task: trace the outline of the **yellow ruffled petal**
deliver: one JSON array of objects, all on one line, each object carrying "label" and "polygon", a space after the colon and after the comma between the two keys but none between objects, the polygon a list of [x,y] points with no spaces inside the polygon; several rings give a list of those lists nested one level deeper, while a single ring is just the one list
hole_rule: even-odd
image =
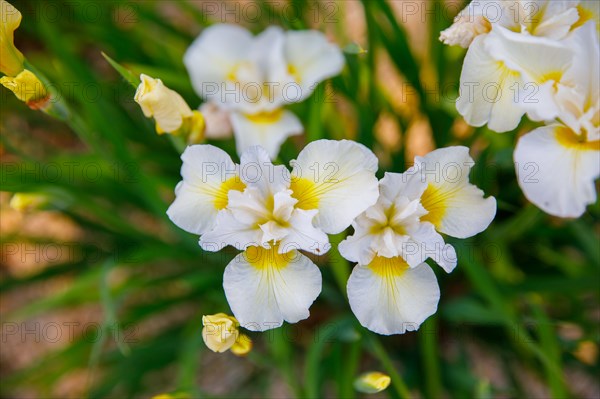
[{"label": "yellow ruffled petal", "polygon": [[33,109],[41,109],[47,104],[49,97],[48,93],[44,85],[35,74],[30,71],[25,69],[15,77],[5,76],[0,79],[0,83],[5,87],[13,92],[19,100],[26,102],[29,107]]},{"label": "yellow ruffled petal", "polygon": [[22,17],[20,12],[8,2],[0,0],[0,72],[8,76],[15,76],[21,72],[24,68],[23,66],[24,56],[14,45],[14,31],[19,27]]}]

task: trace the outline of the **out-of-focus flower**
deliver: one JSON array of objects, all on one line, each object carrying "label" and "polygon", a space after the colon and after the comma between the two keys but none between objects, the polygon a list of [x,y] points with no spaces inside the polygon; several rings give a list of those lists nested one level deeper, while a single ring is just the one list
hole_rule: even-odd
[{"label": "out-of-focus flower", "polygon": [[424,261],[431,256],[449,274],[457,264],[456,252],[453,247],[445,243],[439,232],[460,238],[470,237],[484,230],[491,222],[496,212],[496,203],[494,197],[484,198],[483,192],[469,182],[469,171],[474,163],[465,147],[449,147],[433,151],[424,157],[416,157],[414,166],[403,174],[387,173],[380,183],[380,197],[376,204],[359,216],[353,224],[355,233],[339,244],[339,251],[344,258],[359,263],[352,272],[347,287],[351,308],[361,324],[372,331],[383,335],[397,334],[417,330],[422,322],[436,311],[440,293],[435,274]]},{"label": "out-of-focus flower", "polygon": [[13,6],[4,0],[0,0],[0,72],[8,76],[13,77],[19,74],[23,69],[24,56],[14,45],[14,31],[19,27],[22,17],[20,12]]},{"label": "out-of-focus flower", "polygon": [[552,96],[556,105],[556,119],[547,126],[540,127],[521,137],[515,149],[514,157],[519,185],[528,199],[547,213],[561,217],[579,217],[585,212],[586,206],[595,202],[597,197],[594,181],[600,177],[600,105],[599,48],[598,33],[593,23],[589,23],[575,31],[572,38],[566,40],[566,45],[574,51],[573,62],[560,76]]},{"label": "out-of-focus flower", "polygon": [[380,392],[384,390],[389,386],[391,382],[391,378],[387,375],[383,373],[374,371],[372,372],[368,372],[361,375],[354,381],[354,386],[357,391],[364,393],[370,394]]},{"label": "out-of-focus flower", "polygon": [[204,102],[199,109],[200,113],[204,116],[206,128],[205,133],[206,138],[211,139],[225,139],[231,137],[233,133],[233,129],[231,125],[229,112],[221,108],[217,105],[211,102]]},{"label": "out-of-focus flower", "polygon": [[15,193],[11,198],[9,205],[11,208],[16,210],[20,212],[26,212],[31,210],[40,208],[49,203],[50,199],[48,195],[37,193]]},{"label": "out-of-focus flower", "polygon": [[251,147],[242,154],[240,165],[236,165],[225,152],[209,145],[191,146],[183,153],[182,182],[176,187],[176,199],[167,212],[172,221],[183,229],[201,235],[200,244],[204,250],[217,251],[229,244],[242,251],[225,269],[223,284],[228,301],[237,320],[248,330],[262,331],[280,326],[284,320],[293,323],[308,317],[308,309],[321,291],[321,274],[312,261],[297,250],[301,249],[318,255],[325,253],[329,248],[327,233],[339,233],[349,226],[353,219],[376,201],[378,193],[376,176],[377,158],[365,146],[349,141],[318,140],[309,144],[299,155],[291,174],[285,167],[272,164],[266,151],[260,147]]},{"label": "out-of-focus flower", "polygon": [[13,92],[18,99],[26,103],[31,109],[43,109],[49,105],[50,96],[45,86],[35,74],[30,71],[25,69],[15,77],[5,76],[0,79],[0,84]]},{"label": "out-of-focus flower", "polygon": [[166,87],[160,79],[155,79],[143,74],[140,75],[141,82],[137,89],[134,99],[140,106],[145,116],[149,118],[154,118],[156,125],[156,131],[160,134],[167,133],[186,136],[189,143],[196,143],[201,142],[204,136],[204,129],[205,127],[203,115],[198,111],[192,111],[183,98],[176,92]]},{"label": "out-of-focus flower", "polygon": [[223,313],[218,313],[213,315],[204,315],[202,319],[203,325],[202,336],[207,347],[214,352],[221,353],[230,350],[235,354],[239,356],[247,355],[252,348],[252,340],[247,336],[239,331],[239,324],[236,318]]},{"label": "out-of-focus flower", "polygon": [[312,93],[318,83],[340,72],[345,61],[340,49],[329,42],[322,33],[315,31],[295,31],[285,32],[277,27],[270,27],[256,37],[240,26],[225,24],[216,24],[204,30],[185,53],[184,61],[196,92],[206,100],[227,111],[235,135],[238,154],[253,145],[262,145],[271,157],[275,157],[287,137],[302,133],[303,127],[297,117],[290,111],[283,109],[284,105],[304,100]]},{"label": "out-of-focus flower", "polygon": [[573,353],[574,356],[583,363],[591,366],[595,365],[598,359],[598,354],[599,352],[597,344],[595,342],[588,340],[584,340],[579,343],[576,349]]},{"label": "out-of-focus flower", "polygon": [[458,45],[465,48],[469,47],[475,38],[499,27],[505,28],[520,34],[558,40],[565,38],[572,30],[590,19],[597,19],[597,11],[593,9],[593,4],[587,5],[588,1],[526,0],[478,0],[472,2],[456,16],[453,24],[447,29],[441,32],[440,40],[449,45]]}]

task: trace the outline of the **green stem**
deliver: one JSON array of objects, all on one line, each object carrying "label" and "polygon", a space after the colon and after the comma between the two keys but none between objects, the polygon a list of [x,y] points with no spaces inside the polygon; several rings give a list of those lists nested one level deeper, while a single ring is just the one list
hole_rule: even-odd
[{"label": "green stem", "polygon": [[392,385],[400,398],[405,399],[411,398],[410,391],[399,373],[394,366],[392,361],[379,339],[371,334],[368,335],[370,346],[374,354],[378,359],[387,373],[388,373],[392,381]]},{"label": "green stem", "polygon": [[442,385],[438,360],[439,357],[437,343],[437,317],[434,316],[429,318],[422,326],[419,338],[423,363],[423,371],[426,381],[426,391],[428,396],[432,398],[437,398],[442,397]]}]

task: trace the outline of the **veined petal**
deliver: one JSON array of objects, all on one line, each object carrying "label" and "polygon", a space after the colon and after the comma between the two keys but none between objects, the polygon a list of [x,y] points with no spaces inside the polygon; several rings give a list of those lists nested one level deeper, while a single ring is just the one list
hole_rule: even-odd
[{"label": "veined petal", "polygon": [[594,181],[600,176],[600,141],[594,141],[590,142],[580,141],[578,136],[565,126],[556,124],[538,128],[520,138],[514,152],[514,157],[519,184],[527,198],[538,207],[550,214],[561,217],[579,217],[585,212],[586,206],[596,201],[596,193]]},{"label": "veined petal", "polygon": [[377,258],[367,266],[358,265],[354,269],[349,279],[347,287],[349,301],[352,310],[361,324],[368,329],[381,335],[402,334],[407,331],[415,331],[425,319],[436,312],[440,294],[439,287],[434,273],[425,262],[414,268],[410,268],[401,258]]},{"label": "veined petal", "polygon": [[231,121],[236,141],[236,147],[239,154],[241,154],[248,148],[255,145],[260,145],[266,150],[270,157],[275,158],[278,154],[282,143],[290,136],[301,134],[303,131],[303,127],[297,116],[290,111],[282,109],[278,109],[268,112],[264,112],[252,115],[236,112],[231,112]]},{"label": "veined petal", "polygon": [[303,31],[286,31],[285,38],[284,52],[287,65],[287,72],[292,78],[295,83],[298,84],[301,91],[299,98],[294,97],[294,102],[298,102],[308,97],[314,90],[318,83],[326,79],[334,76],[340,73],[344,65],[345,61],[342,52],[338,46],[328,41],[327,37],[321,32],[314,30],[307,30]]},{"label": "veined petal", "polygon": [[512,130],[517,127],[525,111],[519,104],[519,94],[513,90],[523,87],[521,76],[519,72],[509,68],[507,65],[493,57],[485,48],[484,44],[492,34],[477,36],[470,46],[464,61],[460,79],[460,95],[456,103],[457,109],[469,125],[479,127],[487,123],[489,128],[497,132],[503,132]]},{"label": "veined petal", "polygon": [[337,141],[331,140],[318,140],[308,144],[300,153],[297,160],[293,162],[293,166],[291,187],[294,197],[299,201],[296,206],[301,209],[318,209],[315,225],[327,233],[332,234],[339,233],[349,226],[356,217],[376,202],[379,194],[378,183],[375,173],[377,169],[378,161],[374,154],[367,148],[361,144],[346,140]]},{"label": "veined petal", "polygon": [[315,227],[313,223],[317,210],[310,210],[294,209],[291,217],[289,221],[289,228],[288,235],[280,242],[280,250],[288,251],[292,249],[301,249],[319,255],[326,253],[330,248],[328,236],[322,230]]},{"label": "veined petal", "polygon": [[235,316],[242,327],[254,331],[263,331],[281,326],[284,321],[294,323],[307,318],[309,314],[309,308],[321,291],[321,274],[318,268],[305,256],[294,250],[284,254],[279,254],[276,247],[265,249],[261,247],[250,247],[231,261],[224,271],[223,285],[228,302]]},{"label": "veined petal", "polygon": [[427,181],[428,185],[421,198],[421,204],[429,213],[420,219],[432,223],[437,231],[459,238],[466,238],[474,235],[486,229],[493,219],[496,212],[496,201],[494,197],[484,198],[484,192],[469,182],[469,173],[474,162],[470,156],[468,148],[461,146],[455,146],[435,150],[423,157],[415,157],[415,164],[419,169],[420,173],[412,177]]},{"label": "veined petal", "polygon": [[169,218],[178,226],[184,230],[198,235],[203,234],[214,226],[217,213],[228,205],[228,194],[230,190],[242,191],[245,187],[239,176],[239,168],[231,159],[227,153],[211,145],[194,145],[186,148],[181,157],[183,161],[181,172],[183,179],[178,185],[175,191],[176,198],[167,211]]}]

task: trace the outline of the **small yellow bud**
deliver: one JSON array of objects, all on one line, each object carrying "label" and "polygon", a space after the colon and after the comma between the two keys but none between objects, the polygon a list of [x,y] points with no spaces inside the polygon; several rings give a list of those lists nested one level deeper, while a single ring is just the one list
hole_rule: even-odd
[{"label": "small yellow bud", "polygon": [[0,84],[13,92],[18,99],[26,103],[31,109],[42,109],[47,105],[50,97],[44,85],[35,74],[30,71],[25,69],[15,77],[3,76],[5,77],[0,78]]},{"label": "small yellow bud", "polygon": [[22,17],[20,12],[13,6],[4,0],[0,0],[0,72],[8,76],[15,76],[21,72],[24,68],[23,66],[24,56],[14,45],[14,31],[19,27]]},{"label": "small yellow bud", "polygon": [[137,89],[134,99],[140,106],[145,116],[149,118],[152,117],[155,119],[157,133],[176,133],[182,126],[184,122],[184,118],[189,118],[193,117],[192,111],[183,98],[176,92],[166,87],[160,79],[155,79],[143,74],[140,76],[141,82]]},{"label": "small yellow bud", "polygon": [[232,353],[238,356],[244,356],[248,354],[252,349],[253,345],[252,341],[249,336],[240,333],[237,339],[234,344],[231,348]]},{"label": "small yellow bud", "polygon": [[10,200],[9,205],[11,208],[20,212],[24,212],[39,208],[45,205],[50,201],[47,195],[35,193],[15,193]]},{"label": "small yellow bud", "polygon": [[380,372],[367,372],[358,377],[354,382],[354,386],[357,391],[364,393],[375,393],[380,392],[384,390],[390,385],[391,379],[389,376]]},{"label": "small yellow bud", "polygon": [[239,324],[237,320],[233,316],[229,316],[223,313],[219,313],[214,315],[206,315],[202,317],[203,327],[202,333],[203,339],[208,348],[214,352],[220,353],[229,350],[237,341],[239,334],[238,328]]}]

